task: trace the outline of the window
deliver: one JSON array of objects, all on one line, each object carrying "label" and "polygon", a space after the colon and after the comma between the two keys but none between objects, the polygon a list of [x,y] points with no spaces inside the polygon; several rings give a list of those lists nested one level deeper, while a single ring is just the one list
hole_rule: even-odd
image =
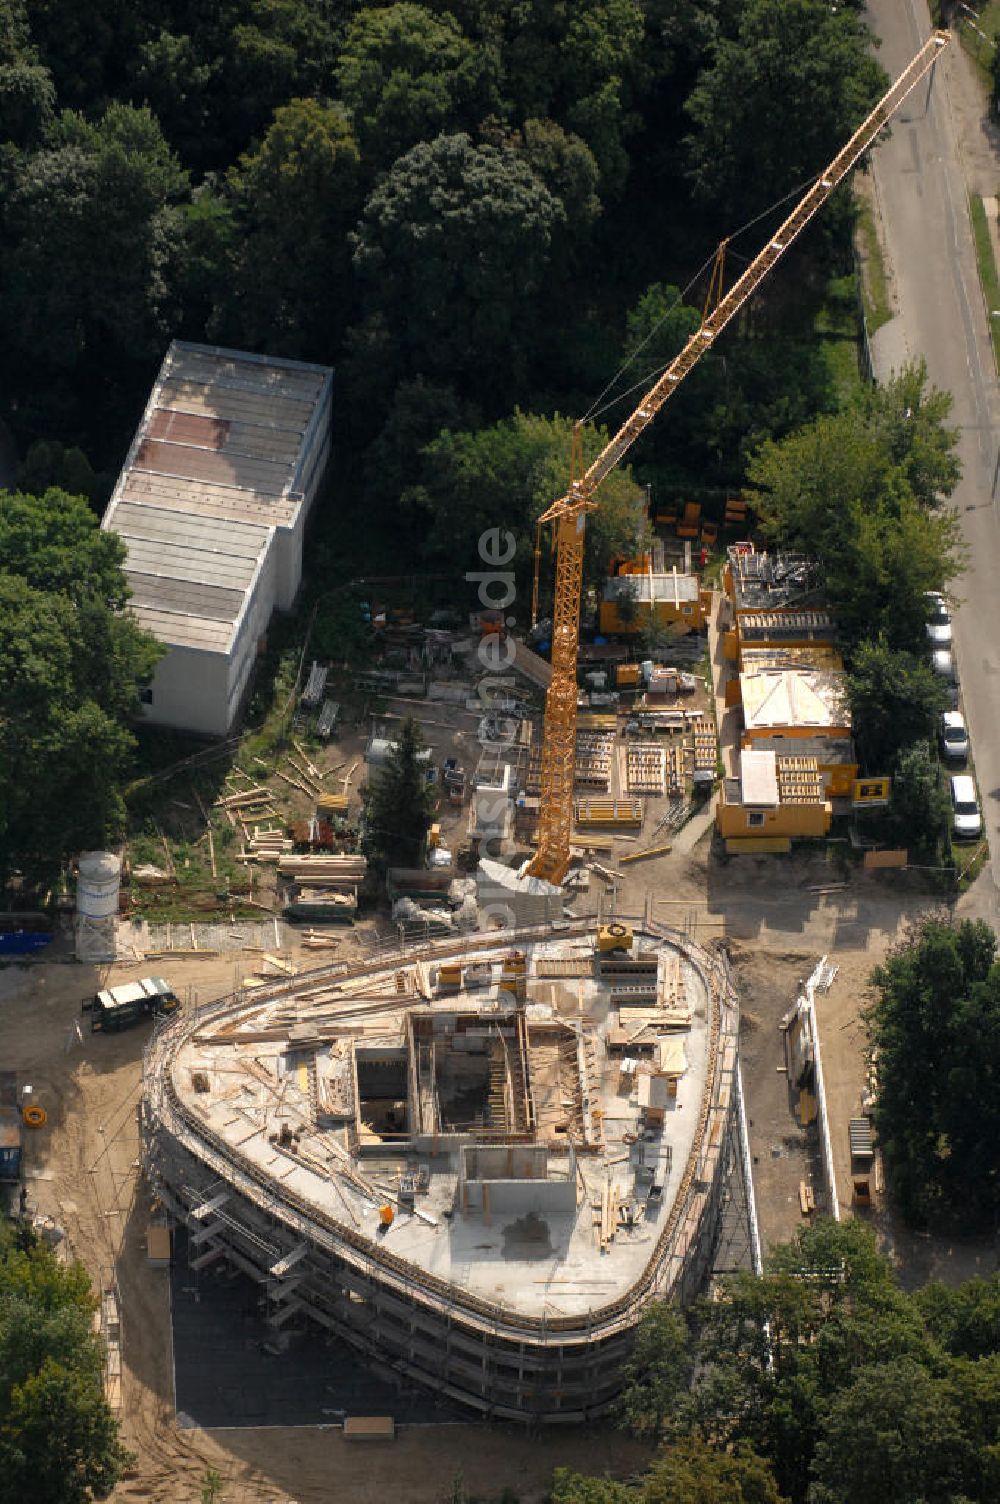
[{"label": "window", "polygon": [[153,705],[153,691],[151,686],[145,686],[139,690],[139,699],[141,704],[149,705]]},{"label": "window", "polygon": [[764,825],[764,813],[761,811],[749,811],[747,815],[747,822],[748,828],[761,827]]}]

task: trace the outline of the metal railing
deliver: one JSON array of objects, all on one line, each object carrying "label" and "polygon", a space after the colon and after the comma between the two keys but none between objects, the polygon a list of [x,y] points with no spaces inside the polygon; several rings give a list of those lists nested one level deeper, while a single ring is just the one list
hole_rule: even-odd
[{"label": "metal railing", "polygon": [[[708,988],[711,1010],[708,1058],[699,1120],[688,1159],[662,1231],[643,1272],[626,1293],[603,1307],[577,1316],[540,1318],[524,1315],[472,1294],[395,1256],[344,1225],[284,1184],[280,1186],[234,1149],[179,1097],[172,1078],[173,1055],[194,1028],[190,1014],[170,1019],[153,1034],[144,1058],[144,1121],[148,1143],[160,1128],[171,1134],[186,1151],[272,1217],[371,1279],[464,1325],[501,1339],[560,1344],[606,1340],[635,1324],[645,1304],[682,1288],[684,1271],[707,1234],[706,1223],[720,1200],[720,1160],[729,1117],[738,1099],[732,1083],[738,1058],[738,1011],[725,957],[708,953],[694,941],[658,923],[648,923],[649,932],[676,945],[700,970]],[[448,953],[502,949],[512,943],[585,932],[592,921],[562,922],[441,940],[405,954],[407,962]],[[316,969],[246,999],[231,994],[193,1010],[196,1026],[237,1007],[253,1013],[263,1002],[337,976],[362,975],[373,970],[370,958],[361,964],[341,963]],[[643,928],[640,916],[624,916]]]}]

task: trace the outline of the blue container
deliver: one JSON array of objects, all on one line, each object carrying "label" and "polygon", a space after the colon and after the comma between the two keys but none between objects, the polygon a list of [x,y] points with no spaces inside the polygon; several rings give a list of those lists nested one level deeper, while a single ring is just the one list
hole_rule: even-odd
[{"label": "blue container", "polygon": [[28,954],[41,949],[50,943],[53,937],[50,933],[33,931],[16,930],[0,934],[0,955],[17,955]]}]

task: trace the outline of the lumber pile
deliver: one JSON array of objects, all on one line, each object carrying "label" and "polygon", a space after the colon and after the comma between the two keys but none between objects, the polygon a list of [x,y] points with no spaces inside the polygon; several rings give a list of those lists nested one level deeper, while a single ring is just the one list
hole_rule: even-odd
[{"label": "lumber pile", "polygon": [[643,809],[641,799],[620,799],[614,800],[582,799],[576,801],[574,813],[577,829],[584,830],[597,827],[640,829],[643,821]]},{"label": "lumber pile", "polygon": [[293,851],[293,842],[286,838],[281,830],[262,829],[254,826],[254,833],[246,842],[241,853],[241,859],[275,862],[284,854]]},{"label": "lumber pile", "polygon": [[355,884],[365,878],[367,871],[367,860],[363,855],[322,853],[318,854],[285,854],[279,856],[277,866],[280,875],[327,886],[337,884]]},{"label": "lumber pile", "polygon": [[619,1214],[621,1200],[617,1185],[612,1182],[609,1176],[604,1185],[600,1200],[593,1203],[594,1223],[599,1248],[602,1253],[608,1252],[619,1224]]},{"label": "lumber pile", "polygon": [[260,817],[273,814],[273,799],[270,791],[262,787],[256,787],[223,796],[216,800],[214,806],[227,812]]},{"label": "lumber pile", "polygon": [[317,797],[317,814],[328,822],[332,816],[341,815],[347,815],[349,803],[347,794],[323,793]]},{"label": "lumber pile", "polygon": [[332,936],[314,929],[306,929],[301,936],[301,944],[307,949],[332,949],[340,945],[341,937]]}]

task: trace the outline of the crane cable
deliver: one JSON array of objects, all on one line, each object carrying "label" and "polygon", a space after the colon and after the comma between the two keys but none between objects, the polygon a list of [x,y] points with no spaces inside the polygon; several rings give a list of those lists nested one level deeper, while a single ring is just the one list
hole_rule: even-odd
[{"label": "crane cable", "polygon": [[[715,259],[717,253],[713,252],[677,294],[674,300],[627,358],[622,363],[612,378],[594,400],[587,412],[578,421],[580,425],[596,420],[635,392],[644,390],[651,380],[658,378],[667,369],[674,357],[647,372],[630,386],[604,402],[607,396],[695,285]],[[822,171],[805,180],[745,223],[722,242],[728,247],[736,240],[784,205],[790,200],[799,197],[822,179]]]}]

